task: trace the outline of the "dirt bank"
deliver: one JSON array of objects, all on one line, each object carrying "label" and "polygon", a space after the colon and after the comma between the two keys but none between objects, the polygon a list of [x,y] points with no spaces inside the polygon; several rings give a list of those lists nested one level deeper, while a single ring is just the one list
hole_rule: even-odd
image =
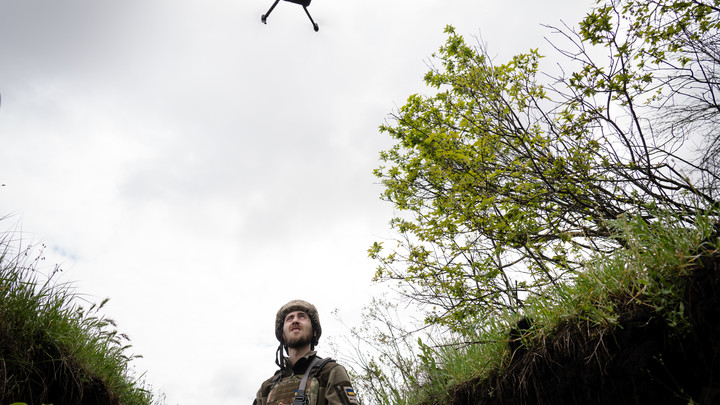
[{"label": "dirt bank", "polygon": [[455,405],[482,404],[687,404],[692,400],[700,404],[720,404],[720,254],[704,256],[688,278],[684,306],[684,311],[690,323],[689,333],[680,334],[657,315],[653,308],[625,300],[618,302],[619,326],[610,329],[591,327],[584,321],[570,320],[559,326],[555,332],[530,346],[520,346],[511,350],[512,357],[505,371],[496,373],[487,379],[472,381],[456,389],[453,400]]}]

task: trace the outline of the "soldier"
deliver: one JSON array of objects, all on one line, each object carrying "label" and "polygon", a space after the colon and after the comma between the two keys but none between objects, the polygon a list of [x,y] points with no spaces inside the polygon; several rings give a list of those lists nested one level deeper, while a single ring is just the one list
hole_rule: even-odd
[{"label": "soldier", "polygon": [[[279,369],[274,376],[263,382],[252,405],[355,405],[359,403],[356,397],[345,368],[329,358],[319,358],[314,350],[318,342],[322,332],[317,309],[310,303],[300,300],[293,300],[284,305],[277,313],[275,323],[275,334],[280,344],[276,353],[276,363]],[[288,357],[283,356],[284,350]]]}]

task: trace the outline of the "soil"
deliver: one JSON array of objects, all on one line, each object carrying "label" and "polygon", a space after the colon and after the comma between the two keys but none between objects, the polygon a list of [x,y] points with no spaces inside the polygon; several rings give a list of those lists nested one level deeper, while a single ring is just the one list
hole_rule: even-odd
[{"label": "soil", "polygon": [[108,387],[100,380],[87,375],[82,367],[74,363],[68,356],[64,356],[50,344],[29,348],[21,342],[16,341],[18,333],[0,328],[0,404],[23,402],[31,405],[40,404],[85,405],[115,405],[120,403],[113,397]]},{"label": "soil", "polygon": [[699,264],[688,276],[684,308],[690,327],[687,333],[678,333],[678,329],[670,326],[651,308],[634,303],[621,302],[619,324],[612,329],[593,327],[580,320],[570,320],[560,326],[552,336],[529,346],[510,347],[511,358],[506,369],[487,378],[466,383],[455,390],[453,405],[488,404],[706,404],[720,404],[720,254],[702,256]]}]

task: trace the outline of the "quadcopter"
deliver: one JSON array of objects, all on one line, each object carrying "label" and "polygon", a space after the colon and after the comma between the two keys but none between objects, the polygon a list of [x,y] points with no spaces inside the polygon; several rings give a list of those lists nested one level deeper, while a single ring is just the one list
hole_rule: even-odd
[{"label": "quadcopter", "polygon": [[[315,23],[307,9],[311,2],[311,0],[283,0],[293,3],[302,5],[305,11],[313,26],[315,32],[319,30],[319,25]],[[281,0],[275,0],[273,4],[270,8],[267,13],[261,16],[261,21],[265,24],[267,24],[267,18],[279,2]]]}]

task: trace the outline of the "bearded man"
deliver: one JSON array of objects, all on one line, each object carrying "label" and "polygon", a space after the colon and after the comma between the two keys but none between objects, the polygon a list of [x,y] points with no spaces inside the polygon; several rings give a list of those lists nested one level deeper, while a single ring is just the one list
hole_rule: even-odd
[{"label": "bearded man", "polygon": [[280,344],[276,353],[276,363],[280,369],[272,377],[263,382],[252,405],[357,405],[358,401],[345,368],[329,358],[320,358],[314,350],[322,333],[317,309],[310,303],[300,300],[293,300],[281,307],[276,316],[275,323],[275,334]]}]

